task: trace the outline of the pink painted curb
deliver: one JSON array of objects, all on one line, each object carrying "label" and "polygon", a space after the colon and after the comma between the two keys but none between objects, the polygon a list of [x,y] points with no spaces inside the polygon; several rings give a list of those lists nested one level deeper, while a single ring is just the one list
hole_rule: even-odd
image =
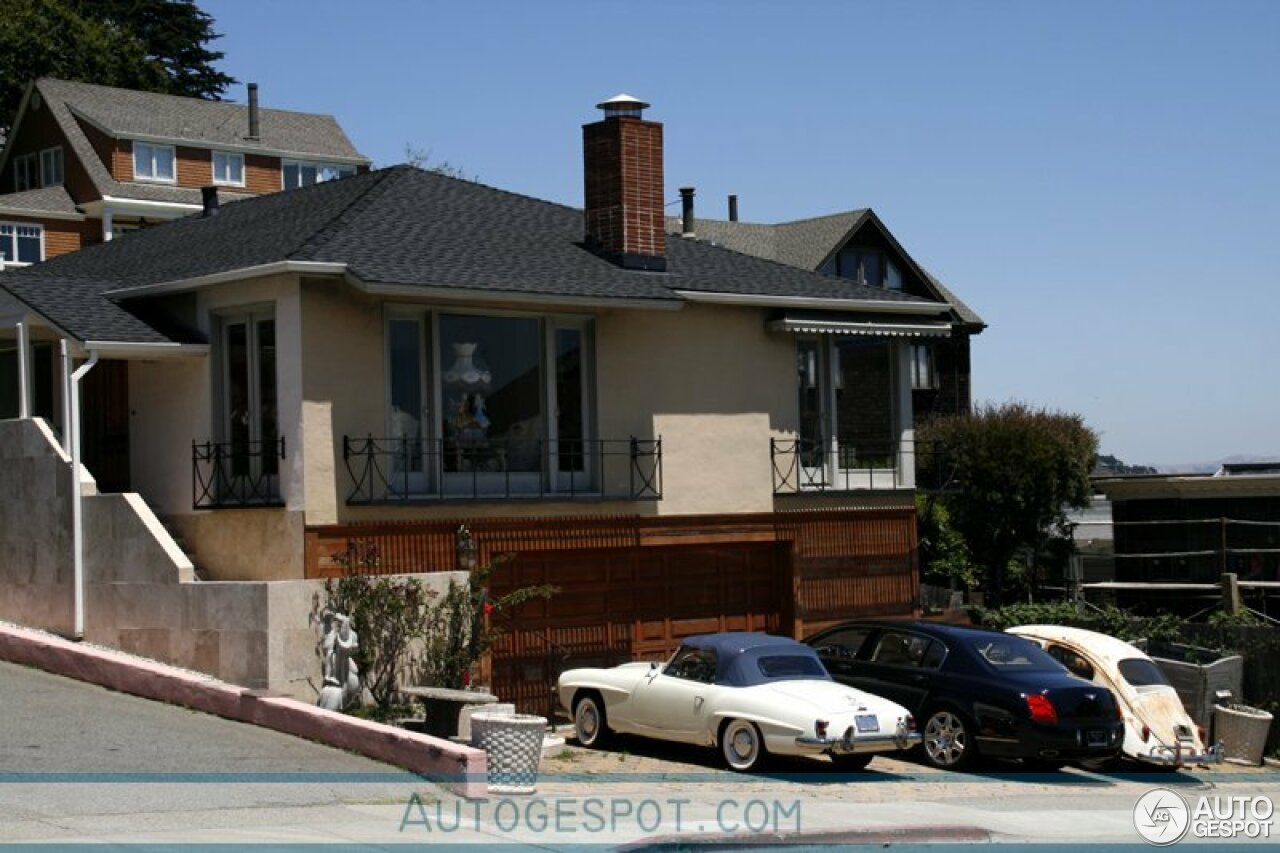
[{"label": "pink painted curb", "polygon": [[128,694],[182,706],[327,744],[429,776],[442,776],[459,796],[480,798],[487,796],[487,766],[485,752],[446,740],[326,710],[288,698],[264,696],[249,689],[125,653],[82,645],[38,631],[0,625],[0,659],[33,667]]}]

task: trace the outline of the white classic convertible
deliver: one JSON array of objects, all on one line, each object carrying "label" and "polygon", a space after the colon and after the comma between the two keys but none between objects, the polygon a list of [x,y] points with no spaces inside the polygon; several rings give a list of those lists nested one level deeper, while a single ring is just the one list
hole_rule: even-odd
[{"label": "white classic convertible", "polygon": [[668,663],[632,663],[606,669],[592,668],[567,670],[558,678],[559,702],[571,713],[578,741],[586,747],[602,747],[613,731],[719,748],[728,767],[740,771],[755,770],[766,755],[830,755],[838,769],[851,770],[865,767],[875,753],[904,750],[922,741],[909,712],[896,703],[834,682],[812,648],[791,639],[755,633],[722,633],[686,638]]}]

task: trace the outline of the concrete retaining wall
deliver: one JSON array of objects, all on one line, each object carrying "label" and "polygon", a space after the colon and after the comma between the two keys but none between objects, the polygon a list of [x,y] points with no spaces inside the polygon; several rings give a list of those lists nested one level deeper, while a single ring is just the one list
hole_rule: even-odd
[{"label": "concrete retaining wall", "polygon": [[[323,581],[195,582],[193,566],[141,498],[135,494],[100,495],[86,479],[84,509],[86,598],[85,640],[208,674],[243,687],[268,690],[307,702],[314,701],[320,678],[318,613],[323,600]],[[71,524],[71,466],[45,422],[36,419],[0,421],[0,619],[69,636],[73,630],[73,562]],[[436,573],[423,581],[441,590],[456,573]]]}]

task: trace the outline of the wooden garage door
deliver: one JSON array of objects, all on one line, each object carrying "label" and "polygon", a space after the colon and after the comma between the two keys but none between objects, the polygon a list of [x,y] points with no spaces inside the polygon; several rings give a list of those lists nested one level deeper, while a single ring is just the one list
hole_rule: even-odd
[{"label": "wooden garage door", "polygon": [[632,660],[664,660],[684,636],[726,630],[787,631],[790,617],[785,607],[792,596],[787,544],[768,542],[741,543],[524,553],[494,574],[492,591],[497,595],[520,586],[549,583],[561,590],[549,600],[525,603],[512,618],[500,614],[496,624],[505,632],[494,650],[492,679],[496,694],[526,711],[544,714],[553,711],[555,679],[563,669],[585,666],[609,666]]}]

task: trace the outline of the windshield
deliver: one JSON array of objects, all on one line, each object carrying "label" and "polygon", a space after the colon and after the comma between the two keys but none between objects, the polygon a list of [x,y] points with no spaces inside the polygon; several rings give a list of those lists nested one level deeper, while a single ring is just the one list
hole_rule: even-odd
[{"label": "windshield", "polygon": [[758,658],[758,666],[761,673],[766,679],[813,678],[826,679],[827,673],[817,657],[809,655],[771,655]]},{"label": "windshield", "polygon": [[1045,652],[1038,645],[1026,640],[1012,636],[1006,637],[984,638],[973,641],[973,647],[987,663],[1000,670],[1039,671],[1062,672],[1065,668]]},{"label": "windshield", "polygon": [[1169,682],[1163,673],[1155,663],[1146,659],[1134,658],[1120,661],[1118,665],[1119,672],[1123,679],[1134,687],[1153,686],[1169,686]]}]

